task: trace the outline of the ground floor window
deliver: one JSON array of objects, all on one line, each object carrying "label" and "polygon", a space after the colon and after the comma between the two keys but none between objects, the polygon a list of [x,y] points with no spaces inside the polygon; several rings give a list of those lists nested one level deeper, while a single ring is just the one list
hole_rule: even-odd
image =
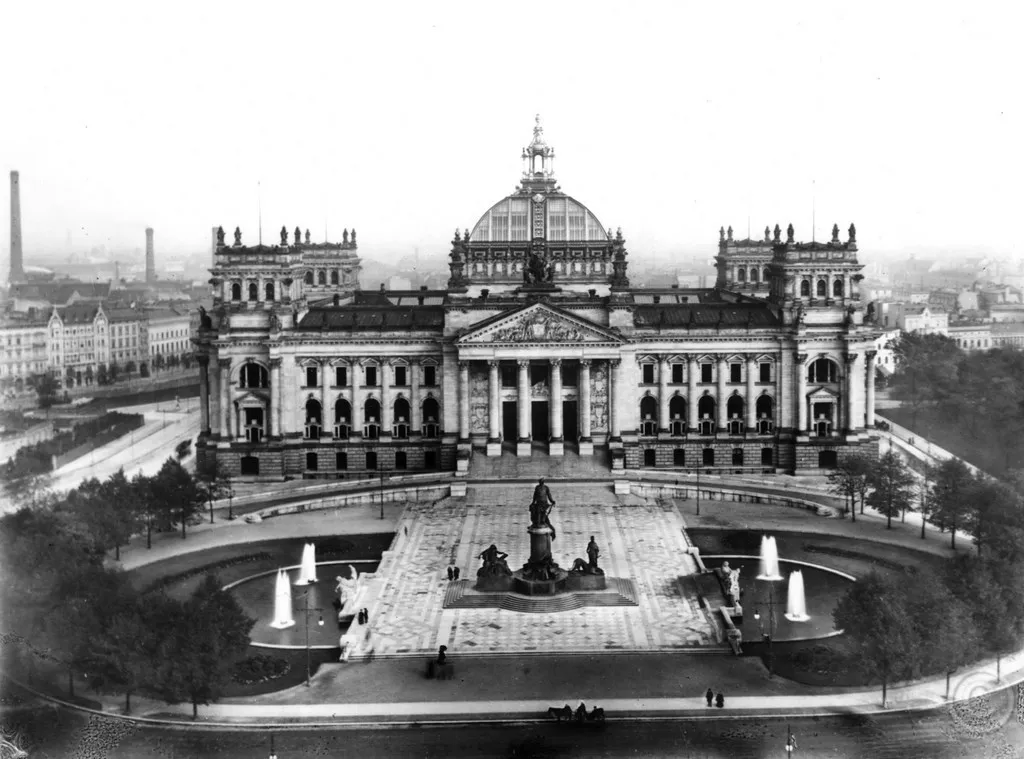
[{"label": "ground floor window", "polygon": [[371,470],[376,470],[378,467],[378,456],[376,452],[371,451],[366,453],[366,469]]},{"label": "ground floor window", "polygon": [[708,448],[703,450],[702,455],[702,462],[704,466],[715,466],[715,453],[713,449]]},{"label": "ground floor window", "polygon": [[769,466],[773,465],[773,448],[763,448],[761,451],[761,464],[764,465]]},{"label": "ground floor window", "polygon": [[656,466],[656,451],[653,449],[644,449],[644,466],[651,467]]},{"label": "ground floor window", "polygon": [[819,468],[837,468],[837,452],[833,450],[824,450],[819,452],[818,457],[818,464]]},{"label": "ground floor window", "polygon": [[685,450],[680,448],[676,448],[673,452],[673,462],[674,466],[686,466],[686,461]]},{"label": "ground floor window", "polygon": [[407,469],[407,456],[406,452],[402,451],[397,451],[395,458],[395,468],[402,470]]},{"label": "ground floor window", "polygon": [[348,470],[348,459],[347,452],[341,451],[336,453],[336,470]]},{"label": "ground floor window", "polygon": [[437,469],[437,455],[435,451],[425,451],[424,456],[424,467],[427,469]]},{"label": "ground floor window", "polygon": [[248,455],[242,457],[240,463],[240,471],[243,476],[259,475],[259,460],[256,456]]},{"label": "ground floor window", "polygon": [[744,462],[744,452],[742,448],[734,448],[732,452],[732,464],[735,466],[743,466]]},{"label": "ground floor window", "polygon": [[306,454],[306,469],[309,471],[318,471],[318,454],[310,452]]}]

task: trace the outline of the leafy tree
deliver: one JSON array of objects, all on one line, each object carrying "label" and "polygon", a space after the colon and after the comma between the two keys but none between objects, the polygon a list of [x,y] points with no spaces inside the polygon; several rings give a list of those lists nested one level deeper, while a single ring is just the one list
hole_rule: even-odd
[{"label": "leafy tree", "polygon": [[831,492],[849,498],[852,522],[856,522],[856,499],[859,494],[863,498],[867,486],[867,476],[871,469],[870,460],[863,456],[852,456],[844,460],[840,461],[839,465],[828,474],[827,479]]},{"label": "leafy tree", "polygon": [[215,458],[213,464],[203,476],[198,484],[209,507],[210,524],[214,523],[214,514],[213,507],[214,501],[233,495],[230,474],[217,464]]},{"label": "leafy tree", "polygon": [[169,703],[179,703],[187,699],[193,706],[193,719],[198,717],[198,704],[208,704],[217,699],[230,679],[234,660],[245,652],[250,642],[249,634],[255,621],[244,613],[233,595],[220,589],[220,583],[216,576],[209,574],[183,606],[174,626],[173,648],[166,657],[173,665],[158,667],[155,685],[158,692]]},{"label": "leafy tree", "polygon": [[875,466],[868,470],[866,481],[873,490],[868,499],[869,504],[887,517],[887,529],[891,529],[892,517],[907,510],[914,496],[915,478],[897,454],[890,450],[881,457]]},{"label": "leafy tree", "polygon": [[144,362],[140,364],[139,368],[140,378],[147,378],[150,376],[149,365]]},{"label": "leafy tree", "polygon": [[953,457],[929,469],[929,476],[933,483],[932,490],[933,494],[934,514],[940,519],[942,524],[950,527],[951,537],[951,548],[955,550],[956,529],[963,526],[964,515],[968,508],[967,499],[974,484],[974,478],[971,472],[961,460]]},{"label": "leafy tree", "polygon": [[902,333],[893,347],[897,368],[892,380],[893,394],[906,400],[912,408],[913,416],[912,426],[916,428],[918,410],[925,405],[934,403],[949,397],[957,385],[957,363],[964,355],[955,340],[943,335],[934,334]]},{"label": "leafy tree", "polygon": [[845,631],[855,650],[853,661],[864,676],[881,681],[883,707],[887,701],[887,685],[891,680],[909,676],[917,666],[920,647],[916,630],[907,612],[904,597],[897,582],[872,572],[852,586],[833,611],[833,619],[836,627]]},{"label": "leafy tree", "polygon": [[49,455],[41,453],[37,455],[19,453],[3,467],[3,491],[8,500],[17,507],[36,507],[52,499],[52,480]]},{"label": "leafy tree", "polygon": [[56,403],[59,386],[57,381],[49,372],[35,376],[35,388],[37,395],[39,408],[47,409]]},{"label": "leafy tree", "polygon": [[85,380],[87,384],[91,385],[94,381],[94,373],[93,369],[91,365],[86,367],[85,374]]},{"label": "leafy tree", "polygon": [[189,474],[175,457],[169,457],[154,478],[150,492],[153,506],[158,523],[162,525],[173,526],[180,521],[182,530],[182,538],[186,538],[186,526],[189,519],[201,510],[206,501],[206,497],[190,473]]},{"label": "leafy tree", "polygon": [[153,368],[158,371],[165,367],[165,360],[163,355],[158,352],[153,360]]},{"label": "leafy tree", "polygon": [[995,480],[982,477],[974,481],[967,494],[968,509],[965,515],[965,526],[973,535],[974,541],[978,548],[978,554],[982,555],[986,540],[1002,531],[1021,527],[1024,507],[1019,496],[1010,486]]},{"label": "leafy tree", "polygon": [[181,358],[181,362],[185,369],[191,369],[194,362],[194,358],[192,353],[184,353]]},{"label": "leafy tree", "polygon": [[66,377],[65,386],[68,388],[74,387],[75,381],[75,371],[74,367],[68,366],[66,369]]},{"label": "leafy tree", "polygon": [[102,385],[107,385],[110,381],[106,365],[104,364],[99,364],[97,371],[97,384]]},{"label": "leafy tree", "polygon": [[120,366],[115,362],[110,362],[107,369],[107,373],[110,381],[112,384],[118,380],[118,376],[120,372]]},{"label": "leafy tree", "polygon": [[125,364],[124,370],[126,375],[129,380],[132,375],[136,370],[136,365],[134,361],[130,360]]}]

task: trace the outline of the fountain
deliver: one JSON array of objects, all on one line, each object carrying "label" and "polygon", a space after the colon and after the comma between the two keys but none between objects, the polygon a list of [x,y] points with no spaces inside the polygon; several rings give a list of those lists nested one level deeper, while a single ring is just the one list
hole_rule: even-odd
[{"label": "fountain", "polygon": [[806,612],[806,605],[804,585],[802,571],[795,570],[790,573],[789,584],[789,589],[787,601],[787,609],[785,616],[790,622],[805,622],[811,618]]},{"label": "fountain", "polygon": [[284,569],[280,569],[276,577],[274,618],[269,626],[279,629],[284,629],[295,625],[295,621],[292,616],[292,599],[288,573]]},{"label": "fountain", "polygon": [[315,546],[312,542],[304,545],[299,577],[295,585],[307,585],[317,582],[316,572],[315,551]]},{"label": "fountain", "polygon": [[779,569],[779,560],[775,537],[763,536],[762,538],[760,551],[761,565],[761,572],[757,577],[758,580],[770,581],[778,581],[783,579]]}]

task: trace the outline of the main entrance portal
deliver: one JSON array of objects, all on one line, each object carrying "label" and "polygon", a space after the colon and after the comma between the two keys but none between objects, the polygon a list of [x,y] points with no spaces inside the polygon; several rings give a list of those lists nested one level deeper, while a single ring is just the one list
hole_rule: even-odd
[{"label": "main entrance portal", "polygon": [[566,442],[575,442],[578,438],[578,429],[577,422],[578,418],[577,405],[577,401],[563,401],[562,407],[563,421],[563,437]]},{"label": "main entrance portal", "polygon": [[535,441],[547,442],[549,438],[549,405],[547,401],[532,401],[532,439]]},{"label": "main entrance portal", "polygon": [[518,438],[518,432],[517,403],[514,401],[504,401],[502,404],[502,434],[503,440],[514,444]]}]

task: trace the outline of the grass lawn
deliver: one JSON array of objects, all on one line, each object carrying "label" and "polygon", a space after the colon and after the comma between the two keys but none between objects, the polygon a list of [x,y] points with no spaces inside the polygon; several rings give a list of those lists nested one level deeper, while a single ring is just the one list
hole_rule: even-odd
[{"label": "grass lawn", "polygon": [[951,422],[948,416],[943,414],[942,409],[926,408],[919,409],[915,417],[913,410],[908,407],[885,409],[880,412],[882,416],[910,430],[960,458],[993,475],[1003,475],[1006,470],[1006,458],[1004,450],[989,438],[974,438],[963,428]]}]

